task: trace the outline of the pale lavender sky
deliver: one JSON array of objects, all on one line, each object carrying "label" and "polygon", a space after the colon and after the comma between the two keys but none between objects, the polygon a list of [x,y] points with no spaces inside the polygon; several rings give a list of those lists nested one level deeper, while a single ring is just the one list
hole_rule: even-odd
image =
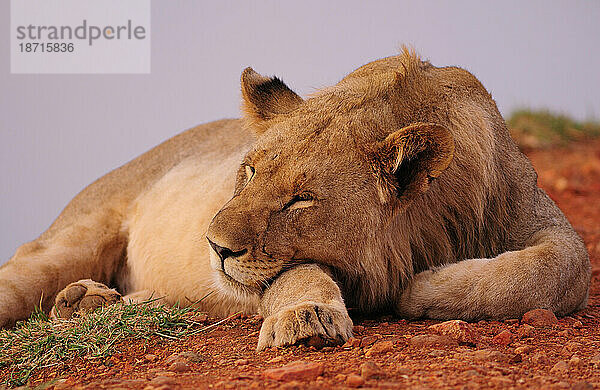
[{"label": "pale lavender sky", "polygon": [[237,117],[239,108],[239,75],[247,65],[266,75],[277,74],[301,95],[334,83],[345,74],[371,60],[395,54],[402,43],[411,45],[436,65],[460,65],[474,73],[493,95],[504,115],[516,107],[548,108],[570,114],[581,119],[600,116],[600,1],[511,1],[493,2],[471,1],[234,1],[152,0],[152,72],[148,75],[11,75],[9,51],[9,0],[0,3],[1,26],[5,36],[0,42],[0,262],[8,259],[19,245],[34,238],[45,230],[72,197],[93,180],[180,131],[200,123],[225,117]]}]

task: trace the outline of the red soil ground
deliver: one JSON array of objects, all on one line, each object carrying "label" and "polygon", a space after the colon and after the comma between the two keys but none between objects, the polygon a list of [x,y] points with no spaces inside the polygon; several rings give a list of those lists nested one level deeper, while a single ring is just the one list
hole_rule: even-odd
[{"label": "red soil ground", "polygon": [[[553,327],[529,329],[517,319],[505,321],[483,321],[470,325],[479,333],[473,344],[459,344],[443,339],[436,345],[416,347],[413,336],[434,333],[428,327],[437,321],[407,321],[389,317],[356,321],[354,346],[326,347],[320,350],[305,345],[255,352],[261,322],[259,318],[236,318],[216,327],[213,331],[181,341],[158,339],[119,346],[118,353],[105,361],[75,360],[58,374],[51,368],[36,374],[32,380],[32,386],[59,377],[56,388],[132,388],[137,389],[220,388],[345,388],[349,385],[376,388],[600,388],[600,217],[600,139],[593,142],[574,144],[566,148],[528,152],[539,174],[539,183],[561,207],[579,234],[584,238],[592,260],[593,274],[591,295],[587,310],[562,318]],[[265,370],[280,367],[297,360],[315,363],[316,374],[306,373],[304,378],[284,381],[271,379]],[[174,364],[172,356],[181,352],[193,352],[188,358]],[[380,371],[376,372],[367,362],[376,364]]]}]

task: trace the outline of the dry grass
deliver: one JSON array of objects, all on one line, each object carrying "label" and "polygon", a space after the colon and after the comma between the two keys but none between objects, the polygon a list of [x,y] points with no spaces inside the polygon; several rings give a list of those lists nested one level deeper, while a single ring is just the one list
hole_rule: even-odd
[{"label": "dry grass", "polygon": [[593,121],[589,121],[579,122],[567,116],[559,114],[555,114],[545,110],[534,111],[528,110],[517,110],[508,118],[507,123],[513,138],[522,149],[534,149],[545,148],[564,145],[569,142],[588,139],[600,136],[600,123]]}]

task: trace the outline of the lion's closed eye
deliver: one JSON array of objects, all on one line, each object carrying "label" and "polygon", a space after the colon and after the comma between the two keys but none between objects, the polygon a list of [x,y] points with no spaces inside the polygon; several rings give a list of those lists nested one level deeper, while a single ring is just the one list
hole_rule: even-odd
[{"label": "lion's closed eye", "polygon": [[302,208],[306,208],[314,205],[315,200],[313,195],[307,192],[305,192],[294,196],[291,200],[287,202],[283,208],[283,210],[289,210],[289,211]]},{"label": "lion's closed eye", "polygon": [[247,183],[251,181],[251,180],[254,176],[255,172],[255,168],[251,166],[247,165],[245,166],[246,182]]}]

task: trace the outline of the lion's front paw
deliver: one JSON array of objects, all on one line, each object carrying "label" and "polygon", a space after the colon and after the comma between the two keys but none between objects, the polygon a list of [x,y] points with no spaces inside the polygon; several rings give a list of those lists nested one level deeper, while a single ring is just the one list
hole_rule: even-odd
[{"label": "lion's front paw", "polygon": [[352,336],[352,330],[353,324],[343,304],[328,304],[312,302],[307,302],[286,308],[266,318],[261,327],[257,349],[259,351],[269,347],[276,346],[291,345],[299,341],[316,336],[332,343],[342,343]]},{"label": "lion's front paw", "polygon": [[95,282],[89,279],[86,279],[70,284],[60,292],[58,294],[55,300],[55,304],[50,313],[50,317],[54,319],[68,319],[75,313],[81,311],[91,311],[99,307],[114,304],[122,301],[121,295],[115,290],[109,288],[103,284]]}]

